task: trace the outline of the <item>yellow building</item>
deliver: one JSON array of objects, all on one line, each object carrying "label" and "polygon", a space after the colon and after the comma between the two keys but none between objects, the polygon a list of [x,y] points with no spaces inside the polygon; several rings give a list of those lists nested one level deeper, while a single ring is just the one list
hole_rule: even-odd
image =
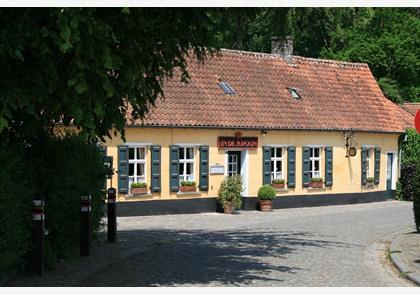
[{"label": "yellow building", "polygon": [[[117,188],[120,215],[140,215],[215,211],[218,190],[223,179],[228,175],[241,174],[244,186],[242,210],[255,210],[257,206],[257,194],[259,187],[276,179],[284,179],[285,187],[276,189],[277,196],[272,207],[279,208],[377,201],[392,197],[399,171],[399,144],[407,126],[411,124],[412,116],[384,97],[367,65],[363,64],[297,57],[292,55],[292,42],[287,40],[284,47],[274,39],[272,54],[222,50],[220,55],[209,59],[202,65],[191,60],[187,68],[192,80],[187,84],[181,83],[178,75],[165,83],[165,98],[158,102],[144,122],[128,120],[125,143],[118,136],[107,142],[107,155],[112,157],[113,165],[118,172],[107,183]],[[181,185],[182,181],[196,181],[196,186],[189,192]],[[145,183],[148,187],[139,190],[131,189],[132,183]],[[322,177],[321,187],[314,182]]]}]

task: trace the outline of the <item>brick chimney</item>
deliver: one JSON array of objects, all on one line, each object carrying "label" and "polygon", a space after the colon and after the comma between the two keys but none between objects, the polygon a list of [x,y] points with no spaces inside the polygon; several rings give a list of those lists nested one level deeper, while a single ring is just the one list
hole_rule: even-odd
[{"label": "brick chimney", "polygon": [[288,64],[292,64],[293,62],[293,39],[289,36],[285,37],[287,38],[272,37],[271,40],[271,49],[272,47],[271,53],[274,54],[280,55]]}]

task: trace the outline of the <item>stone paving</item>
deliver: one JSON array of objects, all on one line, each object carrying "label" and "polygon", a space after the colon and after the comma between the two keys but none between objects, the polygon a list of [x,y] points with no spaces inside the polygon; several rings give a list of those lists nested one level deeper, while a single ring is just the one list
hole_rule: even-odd
[{"label": "stone paving", "polygon": [[118,243],[113,244],[97,241],[91,257],[64,263],[41,278],[33,277],[22,277],[11,282],[10,286],[412,286],[407,281],[384,270],[382,258],[386,256],[386,243],[394,235],[414,228],[412,204],[408,202],[390,201],[366,204],[277,210],[267,213],[254,211],[242,212],[236,215],[226,215],[216,213],[118,218]]}]

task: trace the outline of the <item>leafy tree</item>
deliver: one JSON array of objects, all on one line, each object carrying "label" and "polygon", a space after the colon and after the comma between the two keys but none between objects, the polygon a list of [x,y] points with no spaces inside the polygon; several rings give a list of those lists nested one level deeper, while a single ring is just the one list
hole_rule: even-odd
[{"label": "leafy tree", "polygon": [[418,100],[420,92],[418,82],[420,78],[420,18],[414,15],[415,11],[405,9],[387,8],[360,8],[355,11],[353,22],[349,25],[340,26],[332,33],[331,46],[321,49],[321,57],[343,60],[364,62],[368,63],[374,75],[379,81],[385,94],[396,102],[401,102],[402,98],[413,101]]},{"label": "leafy tree", "polygon": [[179,69],[183,80],[187,80],[186,59],[190,56],[203,61],[207,52],[203,46],[213,43],[212,16],[218,12],[204,9],[120,8],[27,8],[23,9],[0,9],[0,65],[2,69],[0,76],[0,130],[13,130],[17,133],[36,134],[46,128],[51,131],[57,122],[72,123],[79,127],[89,138],[110,136],[110,131],[113,126],[124,135],[125,116],[128,111],[128,103],[132,104],[132,118],[143,118],[149,108],[162,93],[162,84],[165,78],[172,76],[174,69]]}]

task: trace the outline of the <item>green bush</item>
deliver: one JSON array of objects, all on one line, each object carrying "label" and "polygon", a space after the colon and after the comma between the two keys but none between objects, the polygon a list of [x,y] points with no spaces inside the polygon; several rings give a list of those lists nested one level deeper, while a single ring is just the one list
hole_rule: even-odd
[{"label": "green bush", "polygon": [[53,267],[56,261],[78,255],[80,228],[80,195],[92,195],[92,228],[95,232],[99,229],[101,220],[104,215],[104,199],[105,171],[102,154],[94,144],[86,144],[82,137],[68,136],[62,139],[57,138],[47,139],[37,147],[0,140],[0,200],[1,204],[0,209],[0,257],[0,280],[8,274],[23,270],[27,265],[32,245],[31,238],[31,220],[32,198],[45,198],[45,227],[48,232],[45,241],[46,264],[47,268]]},{"label": "green bush", "polygon": [[260,200],[273,200],[276,196],[276,195],[275,191],[273,187],[269,185],[265,185],[261,187],[260,187],[258,191],[258,196]]},{"label": "green bush", "polygon": [[[415,177],[415,182],[413,198],[413,206],[414,216],[416,227],[417,232],[420,233],[420,169],[417,169]],[[418,160],[417,165],[417,167],[420,167],[420,160]]]},{"label": "green bush", "polygon": [[196,186],[196,182],[194,181],[181,181],[181,186]]},{"label": "green bush", "polygon": [[399,180],[397,183],[396,198],[400,200],[411,201],[413,200],[415,182],[416,176],[415,178],[416,172],[416,165],[411,163],[406,163],[402,165],[401,166],[401,172]]},{"label": "green bush", "polygon": [[105,196],[104,192],[105,178],[105,169],[103,163],[103,156],[95,145],[84,143],[81,138],[73,136],[62,139],[53,139],[44,147],[46,151],[47,156],[39,168],[43,170],[42,178],[46,181],[42,185],[46,205],[45,209],[46,219],[45,225],[49,232],[46,238],[46,245],[52,249],[50,254],[48,267],[53,266],[54,262],[59,259],[67,259],[78,254],[80,227],[80,197],[83,195],[91,195],[92,213],[91,212],[92,228],[95,233],[99,229],[101,220],[104,215]]},{"label": "green bush", "polygon": [[417,164],[418,159],[420,159],[420,134],[417,133],[415,129],[406,129],[407,139],[406,141],[402,143],[401,148],[401,165],[403,166],[407,164]]},{"label": "green bush", "polygon": [[272,182],[272,184],[285,184],[285,180],[283,179],[273,179]]},{"label": "green bush", "polygon": [[25,175],[27,173],[31,173],[31,170],[28,171],[28,162],[25,161],[23,148],[20,145],[16,145],[0,140],[0,225],[0,287],[3,280],[17,272],[22,271],[27,265],[27,255],[31,248],[31,220],[32,198],[34,195],[33,187],[29,185]]},{"label": "green bush", "polygon": [[146,188],[147,186],[147,184],[142,182],[134,182],[132,183],[131,184],[131,188]]},{"label": "green bush", "polygon": [[323,180],[323,178],[321,177],[313,177],[309,180],[312,182],[322,182]]},{"label": "green bush", "polygon": [[243,189],[242,183],[242,179],[240,175],[232,175],[234,176],[227,177],[221,184],[220,188],[218,192],[218,196],[217,200],[224,208],[232,203],[236,208],[240,208],[241,204],[241,196]]}]

